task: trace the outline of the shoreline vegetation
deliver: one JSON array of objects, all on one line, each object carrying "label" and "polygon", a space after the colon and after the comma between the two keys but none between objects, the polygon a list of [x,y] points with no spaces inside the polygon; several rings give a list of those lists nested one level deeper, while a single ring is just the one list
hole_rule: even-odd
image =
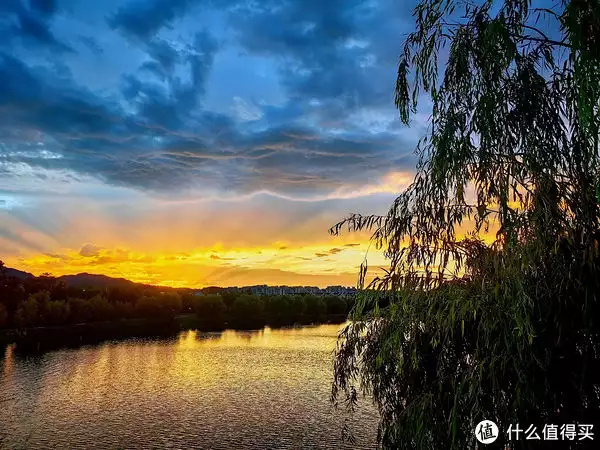
[{"label": "shoreline vegetation", "polygon": [[256,320],[246,325],[229,321],[218,323],[204,320],[193,313],[189,313],[165,318],[135,318],[62,325],[4,329],[0,330],[0,347],[9,345],[16,344],[19,350],[28,351],[40,351],[49,350],[61,347],[75,347],[94,344],[109,340],[115,340],[133,338],[168,337],[175,336],[182,331],[195,330],[201,332],[221,332],[226,330],[241,331],[256,331],[268,327],[273,329],[328,324],[343,324],[347,319],[347,314],[336,314],[326,315],[316,319],[308,316],[300,317],[293,321],[264,321]]},{"label": "shoreline vegetation", "polygon": [[281,295],[254,295],[243,290],[233,292],[226,289],[210,288],[200,295],[198,290],[132,284],[125,286],[95,287],[72,286],[51,276],[30,277],[23,279],[9,276],[0,269],[0,345],[16,343],[21,347],[33,350],[58,346],[81,345],[98,341],[122,338],[174,335],[183,330],[197,329],[202,332],[233,330],[257,330],[269,326],[274,328],[289,326],[344,322],[355,301],[353,296],[345,297],[333,295],[297,294]]}]

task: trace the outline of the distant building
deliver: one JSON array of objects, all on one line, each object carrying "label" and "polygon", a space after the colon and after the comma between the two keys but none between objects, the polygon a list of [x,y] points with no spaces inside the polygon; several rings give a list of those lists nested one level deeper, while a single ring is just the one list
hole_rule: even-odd
[{"label": "distant building", "polygon": [[[229,293],[238,295],[245,293],[260,296],[293,295],[301,295],[305,294],[320,295],[333,295],[343,297],[350,297],[356,295],[357,289],[352,287],[336,286],[329,286],[323,289],[313,286],[281,286],[255,285],[254,286],[240,287],[236,286],[218,289],[217,293]],[[204,295],[203,291],[197,291],[194,295]]]}]

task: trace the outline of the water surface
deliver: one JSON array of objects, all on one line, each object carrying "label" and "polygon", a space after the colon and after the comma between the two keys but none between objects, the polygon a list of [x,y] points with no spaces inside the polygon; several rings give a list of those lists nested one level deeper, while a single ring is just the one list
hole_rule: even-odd
[{"label": "water surface", "polygon": [[322,326],[248,332],[203,333],[187,331],[174,338],[134,339],[35,354],[20,354],[13,345],[0,354],[0,448],[181,448],[224,449],[371,448],[375,447],[376,412],[366,400],[349,422],[358,442],[352,444],[342,442],[341,433],[346,414],[332,410],[329,401],[332,371],[332,356],[339,325]]}]

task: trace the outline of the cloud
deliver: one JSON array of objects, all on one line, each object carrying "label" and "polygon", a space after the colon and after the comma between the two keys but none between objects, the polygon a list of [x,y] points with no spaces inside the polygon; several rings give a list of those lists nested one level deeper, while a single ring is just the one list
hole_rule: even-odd
[{"label": "cloud", "polygon": [[211,254],[209,258],[212,260],[223,261],[229,261],[236,260],[236,258],[221,257],[221,256],[213,254]]},{"label": "cloud", "polygon": [[[390,35],[380,35],[376,31],[391,24],[399,25],[408,10],[390,1],[366,2],[358,0],[335,0],[324,2],[314,0],[302,2],[279,2],[274,0],[262,2],[260,7],[250,3],[241,5],[230,14],[241,46],[251,53],[276,58],[281,61],[280,70],[281,80],[295,103],[302,103],[307,110],[316,109],[322,124],[339,125],[341,120],[359,108],[380,107],[388,101],[391,107],[394,70],[398,48],[390,59]],[[310,104],[317,104],[319,108],[311,108]]]},{"label": "cloud", "polygon": [[147,0],[145,1],[132,1],[119,8],[117,12],[109,18],[108,22],[111,27],[119,30],[132,37],[143,40],[154,36],[160,29],[185,13],[194,2],[193,0]]},{"label": "cloud", "polygon": [[[59,54],[49,61],[18,52],[14,42],[0,56],[0,103],[6,105],[0,112],[0,173],[23,179],[26,171],[37,173],[29,179],[62,172],[72,177],[93,177],[109,185],[132,188],[169,198],[229,198],[266,193],[287,199],[317,201],[391,192],[396,187],[382,179],[388,173],[407,173],[413,166],[414,137],[389,126],[395,116],[391,97],[396,51],[390,47],[391,28],[401,15],[387,0],[368,4],[358,1],[308,2],[268,1],[252,7],[243,1],[197,2],[192,0],[117,2],[106,23],[96,22],[96,27],[104,27],[102,36],[82,35],[82,28],[59,35],[70,48],[76,43],[81,55]],[[277,86],[282,97],[276,103],[241,93],[245,82],[227,55],[237,51],[246,52],[245,71],[265,80],[265,86]],[[19,1],[3,7],[13,15],[28,14],[52,32],[52,20],[77,20],[76,16],[63,15],[55,2],[38,1],[27,10]],[[98,89],[77,65],[87,57],[116,80]],[[217,90],[225,88],[214,72],[230,74],[226,88],[232,92],[218,102]],[[217,22],[196,20],[197,7]],[[126,44],[127,65],[119,54]],[[369,57],[373,64],[362,64]]]},{"label": "cloud", "polygon": [[[184,59],[191,59],[204,68],[190,78],[190,84],[182,83],[175,78],[165,85],[131,76],[125,78],[123,93],[136,116],[128,114],[120,104],[109,98],[102,98],[77,85],[69,73],[58,73],[46,67],[31,67],[8,55],[0,55],[0,75],[5,82],[0,91],[0,101],[13,106],[0,112],[0,137],[13,146],[7,162],[22,163],[47,169],[66,169],[101,178],[110,183],[159,192],[170,192],[202,186],[208,190],[237,193],[267,190],[293,196],[313,196],[325,192],[333,192],[353,185],[357,186],[389,169],[391,156],[398,152],[398,140],[394,135],[382,133],[376,136],[346,134],[326,135],[311,127],[278,127],[250,133],[236,129],[234,121],[225,115],[203,111],[194,112],[201,89],[191,94],[209,64],[202,59],[213,57],[205,52],[201,54],[184,53]],[[179,58],[166,52],[157,62],[167,70]],[[44,153],[30,151],[31,146],[39,146],[40,132],[44,140]],[[61,156],[52,159],[42,156],[49,152]],[[31,138],[23,139],[27,132],[34,133]],[[206,44],[208,49],[214,49],[213,44]]]},{"label": "cloud", "polygon": [[5,227],[0,226],[0,240],[5,240],[20,247],[22,247],[30,251],[43,252],[45,251],[45,247],[21,233],[13,231]]},{"label": "cloud", "polygon": [[345,250],[342,248],[332,248],[325,252],[319,252],[315,253],[315,257],[316,256],[319,258],[321,258],[329,256],[336,255],[340,253]]},{"label": "cloud", "polygon": [[55,52],[73,52],[72,48],[64,43],[58,40],[51,29],[51,24],[53,17],[58,10],[56,1],[52,0],[33,0],[28,2],[29,8],[26,7],[24,3],[19,0],[6,0],[0,8],[0,14],[4,15],[3,19],[0,23],[0,46],[17,42],[31,48],[38,46],[44,47]]},{"label": "cloud", "polygon": [[91,52],[97,56],[103,55],[104,54],[104,50],[96,39],[90,36],[79,36],[78,38],[80,42],[84,44]]},{"label": "cloud", "polygon": [[31,9],[37,12],[41,15],[47,17],[54,15],[58,9],[57,0],[29,0],[29,2]]},{"label": "cloud", "polygon": [[233,104],[232,108],[235,114],[239,120],[246,121],[254,121],[258,120],[262,118],[263,114],[259,107],[256,106],[237,96],[233,97]]},{"label": "cloud", "polygon": [[95,245],[95,244],[88,243],[83,245],[78,254],[84,257],[95,257],[100,255],[100,250],[102,250],[102,248]]}]

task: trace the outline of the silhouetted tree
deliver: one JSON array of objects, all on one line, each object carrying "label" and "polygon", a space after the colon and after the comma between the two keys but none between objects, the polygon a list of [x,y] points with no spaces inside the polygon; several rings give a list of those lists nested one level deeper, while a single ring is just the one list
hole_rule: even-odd
[{"label": "silhouetted tree", "polygon": [[270,324],[275,325],[280,325],[294,322],[290,311],[289,302],[287,296],[278,295],[276,296],[270,296],[264,299],[265,307],[265,313]]},{"label": "silhouetted tree", "polygon": [[65,301],[59,300],[51,301],[48,303],[45,317],[43,319],[44,325],[62,325],[66,324],[69,319],[70,315],[70,309],[69,304]]},{"label": "silhouetted tree", "polygon": [[6,309],[3,304],[0,303],[0,328],[6,327],[8,324],[8,317],[9,319],[8,313]]},{"label": "silhouetted tree", "polygon": [[47,291],[42,291],[38,293],[30,295],[28,299],[20,304],[15,314],[15,324],[19,327],[29,327],[38,326],[43,324],[43,313],[47,308],[47,304],[49,300],[49,295]]},{"label": "silhouetted tree", "polygon": [[290,296],[285,296],[287,303],[289,311],[289,315],[293,320],[297,320],[301,318],[301,316],[305,314],[306,310],[306,301],[303,296],[293,295],[288,295]]},{"label": "silhouetted tree", "polygon": [[[336,355],[333,401],[342,396],[353,406],[358,388],[374,397],[380,412],[379,441],[385,449],[463,449],[476,447],[473,429],[483,419],[494,420],[503,431],[511,424],[551,424],[596,423],[600,422],[600,325],[599,318],[600,284],[600,176],[600,5],[598,1],[567,0],[535,9],[529,0],[483,1],[422,0],[415,9],[416,30],[407,37],[398,72],[395,101],[406,124],[424,93],[431,94],[432,116],[430,126],[418,149],[419,160],[414,181],[394,202],[387,216],[352,216],[334,227],[331,232],[372,230],[374,246],[385,251],[391,267],[362,291],[352,313],[352,322],[342,333]],[[523,439],[505,443],[510,448],[545,448],[546,442]],[[491,246],[483,240],[488,231],[497,232]],[[574,448],[584,443],[563,441],[560,448]],[[361,266],[360,283],[363,287],[367,265]],[[438,71],[438,61],[446,61],[444,71]],[[378,303],[385,291],[387,307]]]},{"label": "silhouetted tree", "polygon": [[323,298],[313,295],[307,295],[304,299],[306,304],[305,313],[309,319],[314,320],[319,320],[323,318],[327,311],[327,306]]},{"label": "silhouetted tree", "polygon": [[209,326],[219,326],[223,324],[225,320],[226,306],[221,296],[217,294],[213,294],[200,297],[196,297],[193,304],[194,310],[202,324]]},{"label": "silhouetted tree", "polygon": [[329,295],[324,298],[326,304],[326,308],[327,314],[338,315],[342,315],[347,313],[347,305],[345,301],[338,297]]},{"label": "silhouetted tree", "polygon": [[244,294],[237,297],[233,303],[231,309],[231,316],[235,327],[243,328],[258,327],[264,325],[264,303],[261,298],[253,295]]}]

